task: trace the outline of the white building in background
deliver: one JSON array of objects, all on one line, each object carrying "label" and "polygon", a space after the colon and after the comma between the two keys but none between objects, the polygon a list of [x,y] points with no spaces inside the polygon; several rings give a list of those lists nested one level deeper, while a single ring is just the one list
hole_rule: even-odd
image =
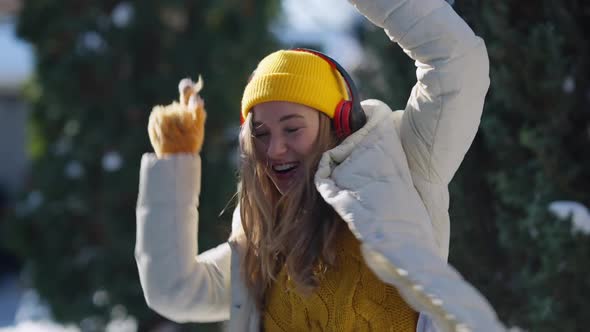
[{"label": "white building in background", "polygon": [[28,165],[26,153],[25,138],[25,132],[27,113],[22,94],[22,87],[24,83],[31,75],[33,68],[33,57],[31,48],[24,42],[16,37],[14,12],[18,6],[18,2],[13,0],[0,0],[0,188],[1,194],[11,196],[17,193],[22,188]]},{"label": "white building in background", "polygon": [[[27,114],[27,108],[22,96],[22,86],[32,73],[33,65],[32,49],[25,43],[17,39],[15,31],[15,15],[18,9],[20,1],[16,0],[0,0],[0,223],[2,219],[3,209],[16,194],[24,188],[24,184],[28,169],[28,161],[26,153],[26,143],[25,133]],[[15,269],[17,264],[15,258],[0,250],[0,331],[5,331],[4,327],[13,325],[22,291]]]}]

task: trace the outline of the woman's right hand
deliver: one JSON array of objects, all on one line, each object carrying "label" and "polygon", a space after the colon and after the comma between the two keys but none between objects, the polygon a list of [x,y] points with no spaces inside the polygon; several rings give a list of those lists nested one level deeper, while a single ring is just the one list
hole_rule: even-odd
[{"label": "woman's right hand", "polygon": [[192,154],[200,152],[204,139],[204,127],[206,116],[203,99],[198,94],[203,86],[203,82],[200,76],[197,84],[187,78],[180,81],[179,86],[180,101],[164,106],[158,105],[153,108],[149,118],[148,131],[151,143],[158,158],[171,154],[180,153],[188,153]]}]

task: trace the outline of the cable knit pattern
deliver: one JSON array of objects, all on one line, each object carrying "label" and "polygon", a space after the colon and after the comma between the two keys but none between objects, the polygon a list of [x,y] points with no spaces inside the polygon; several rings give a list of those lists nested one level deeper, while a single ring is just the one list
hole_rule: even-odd
[{"label": "cable knit pattern", "polygon": [[275,283],[267,294],[267,308],[263,314],[264,332],[283,331],[415,331],[418,318],[418,314],[404,302],[395,288],[379,280],[364,262],[360,250],[360,243],[347,228],[343,232],[337,247],[337,256],[336,267],[327,271],[322,277],[319,287],[307,296],[298,292],[284,269],[280,273]]}]

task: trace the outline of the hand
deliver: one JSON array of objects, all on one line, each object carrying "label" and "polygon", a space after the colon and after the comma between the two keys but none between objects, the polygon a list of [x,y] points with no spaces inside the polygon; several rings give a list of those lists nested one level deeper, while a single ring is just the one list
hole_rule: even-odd
[{"label": "hand", "polygon": [[203,99],[198,94],[203,86],[203,82],[200,76],[197,84],[187,78],[180,81],[179,86],[180,102],[174,102],[165,106],[158,105],[153,108],[149,118],[148,131],[151,143],[158,158],[161,158],[169,154],[182,153],[200,153],[204,139],[204,127],[206,116]]}]

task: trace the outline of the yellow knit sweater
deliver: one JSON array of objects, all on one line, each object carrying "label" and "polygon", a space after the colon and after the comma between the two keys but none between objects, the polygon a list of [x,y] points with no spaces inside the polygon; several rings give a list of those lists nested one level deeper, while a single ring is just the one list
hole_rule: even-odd
[{"label": "yellow knit sweater", "polygon": [[284,268],[279,274],[277,280],[266,294],[266,307],[262,318],[265,332],[284,331],[406,331],[415,331],[418,315],[400,296],[396,289],[378,279],[365,263],[360,252],[360,243],[347,228],[342,234],[337,245],[337,254],[336,267],[327,271],[321,279],[320,284],[310,295],[303,295],[297,292],[293,282],[289,279]]}]

